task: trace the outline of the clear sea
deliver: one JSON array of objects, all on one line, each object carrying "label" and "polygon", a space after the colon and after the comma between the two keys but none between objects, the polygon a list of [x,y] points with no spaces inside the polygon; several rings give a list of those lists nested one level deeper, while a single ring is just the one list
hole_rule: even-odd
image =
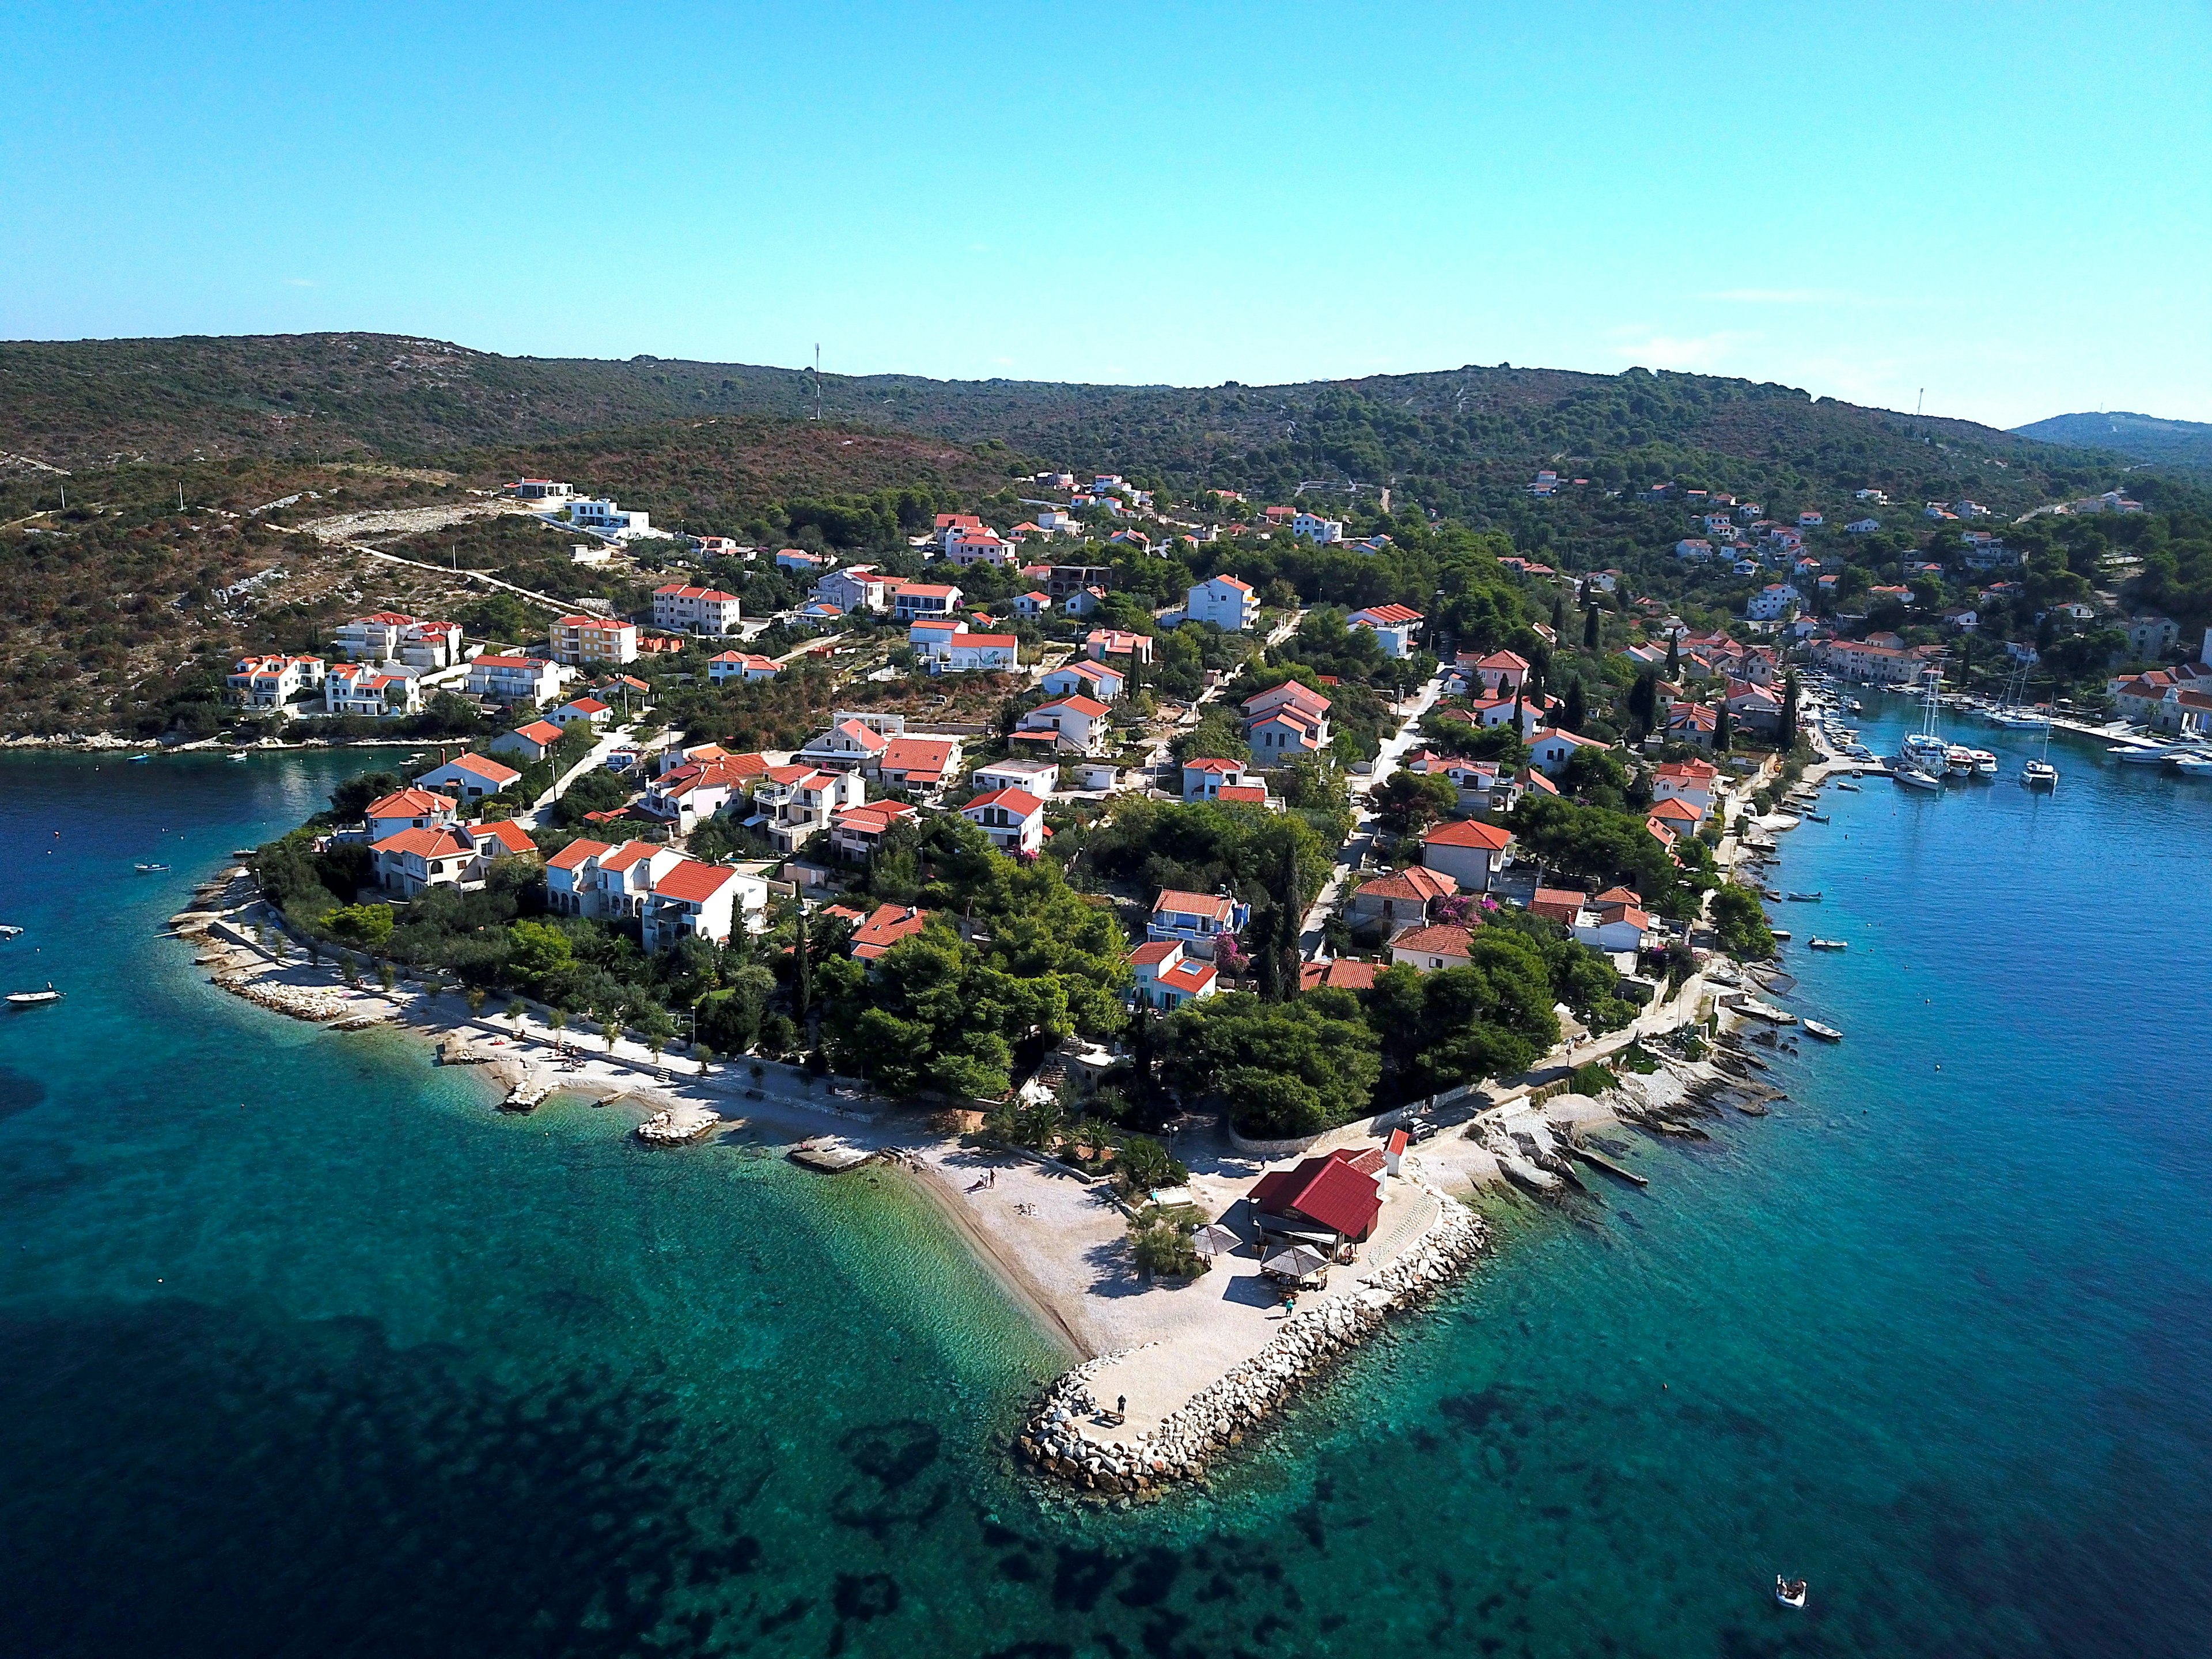
[{"label": "clear sea", "polygon": [[[225,852],[298,821],[361,757],[0,758],[0,918],[29,930],[0,949],[5,989],[57,982],[66,1002],[0,1018],[0,1654],[50,1656],[805,1654],[1199,1656],[1340,1654],[2202,1656],[2212,1647],[2212,786],[2120,767],[2064,738],[2055,797],[2020,788],[2021,738],[1978,727],[2006,775],[1923,799],[1873,780],[1787,837],[1780,886],[1824,890],[1825,903],[1776,905],[1802,984],[1790,1006],[1844,1028],[1846,1042],[1777,1061],[1788,1100],[1685,1146],[1621,1135],[1650,1184],[1555,1209],[1498,1200],[1499,1247],[1468,1281],[1360,1358],[1203,1491],[1139,1511],[1076,1511],[1012,1473],[1005,1439],[1056,1356],[895,1172],[816,1178],[737,1141],[655,1153],[626,1135],[622,1114],[558,1105],[516,1119],[403,1036],[323,1034],[224,998],[157,929]],[[1803,1613],[1772,1603],[1778,1571],[1811,1580]],[[1893,699],[1865,722],[1872,741],[1910,718]],[[1833,957],[1803,951],[1813,932],[1850,940]]]}]

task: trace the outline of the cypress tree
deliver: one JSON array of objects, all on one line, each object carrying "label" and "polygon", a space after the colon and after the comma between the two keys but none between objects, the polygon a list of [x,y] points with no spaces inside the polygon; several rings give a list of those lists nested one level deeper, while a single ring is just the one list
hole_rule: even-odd
[{"label": "cypress tree", "polygon": [[1596,648],[1600,644],[1601,634],[1601,623],[1598,607],[1594,604],[1586,608],[1583,643],[1586,648]]},{"label": "cypress tree", "polygon": [[1729,711],[1723,703],[1717,707],[1713,748],[1717,753],[1724,752],[1729,748],[1732,741],[1732,718]]},{"label": "cypress tree", "polygon": [[1579,732],[1587,717],[1586,695],[1582,683],[1579,679],[1571,681],[1565,694],[1563,717],[1567,731]]},{"label": "cypress tree", "polygon": [[1793,669],[1786,675],[1781,702],[1778,732],[1779,746],[1784,754],[1788,754],[1795,746],[1798,733],[1797,714],[1799,694],[1799,678]]},{"label": "cypress tree", "polygon": [[1665,665],[1666,677],[1670,680],[1678,679],[1680,665],[1680,635],[1678,632],[1670,632]]}]

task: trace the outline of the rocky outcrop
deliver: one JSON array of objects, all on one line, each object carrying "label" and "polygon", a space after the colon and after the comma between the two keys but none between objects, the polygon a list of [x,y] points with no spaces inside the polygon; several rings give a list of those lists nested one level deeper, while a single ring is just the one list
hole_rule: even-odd
[{"label": "rocky outcrop", "polygon": [[1077,1423],[1098,1413],[1089,1381],[1120,1353],[1100,1357],[1066,1373],[1049,1388],[1016,1440],[1019,1453],[1040,1471],[1102,1496],[1146,1496],[1170,1483],[1197,1478],[1213,1457],[1255,1431],[1336,1358],[1382,1328],[1393,1313],[1425,1299],[1457,1275],[1488,1242],[1485,1224],[1461,1203],[1431,1188],[1439,1203],[1437,1218],[1422,1237],[1387,1265],[1358,1279],[1352,1295],[1330,1297],[1285,1319],[1262,1349],[1193,1397],[1152,1431],[1127,1439],[1101,1441],[1081,1433]]}]

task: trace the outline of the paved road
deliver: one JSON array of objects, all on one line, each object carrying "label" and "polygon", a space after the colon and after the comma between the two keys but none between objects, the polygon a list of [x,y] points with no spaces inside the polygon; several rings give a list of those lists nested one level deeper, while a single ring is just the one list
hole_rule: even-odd
[{"label": "paved road", "polygon": [[[606,756],[617,748],[635,742],[635,727],[625,725],[612,726],[602,733],[589,753],[558,777],[550,790],[520,821],[529,829],[551,827],[551,808],[572,784],[584,774],[604,764]],[[656,750],[681,741],[681,732],[663,732],[647,746]]]},{"label": "paved road", "polygon": [[1336,905],[1349,878],[1374,848],[1374,812],[1364,805],[1371,792],[1394,772],[1403,756],[1419,743],[1420,721],[1439,699],[1451,675],[1450,666],[1443,664],[1421,690],[1397,731],[1383,743],[1369,775],[1352,778],[1350,787],[1355,827],[1337,855],[1327,882],[1304,918],[1300,940],[1301,956],[1310,960],[1321,953],[1323,924]]}]

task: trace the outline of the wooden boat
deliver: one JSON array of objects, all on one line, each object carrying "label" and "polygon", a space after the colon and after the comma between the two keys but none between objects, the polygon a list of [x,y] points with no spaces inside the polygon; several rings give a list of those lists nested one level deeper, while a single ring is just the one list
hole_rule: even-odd
[{"label": "wooden boat", "polygon": [[1843,951],[1848,948],[1848,941],[1815,938],[1808,941],[1811,949],[1826,951]]},{"label": "wooden boat", "polygon": [[1842,1041],[1844,1034],[1838,1029],[1808,1018],[1802,1022],[1804,1030],[1809,1035],[1826,1042],[1835,1042]]}]

